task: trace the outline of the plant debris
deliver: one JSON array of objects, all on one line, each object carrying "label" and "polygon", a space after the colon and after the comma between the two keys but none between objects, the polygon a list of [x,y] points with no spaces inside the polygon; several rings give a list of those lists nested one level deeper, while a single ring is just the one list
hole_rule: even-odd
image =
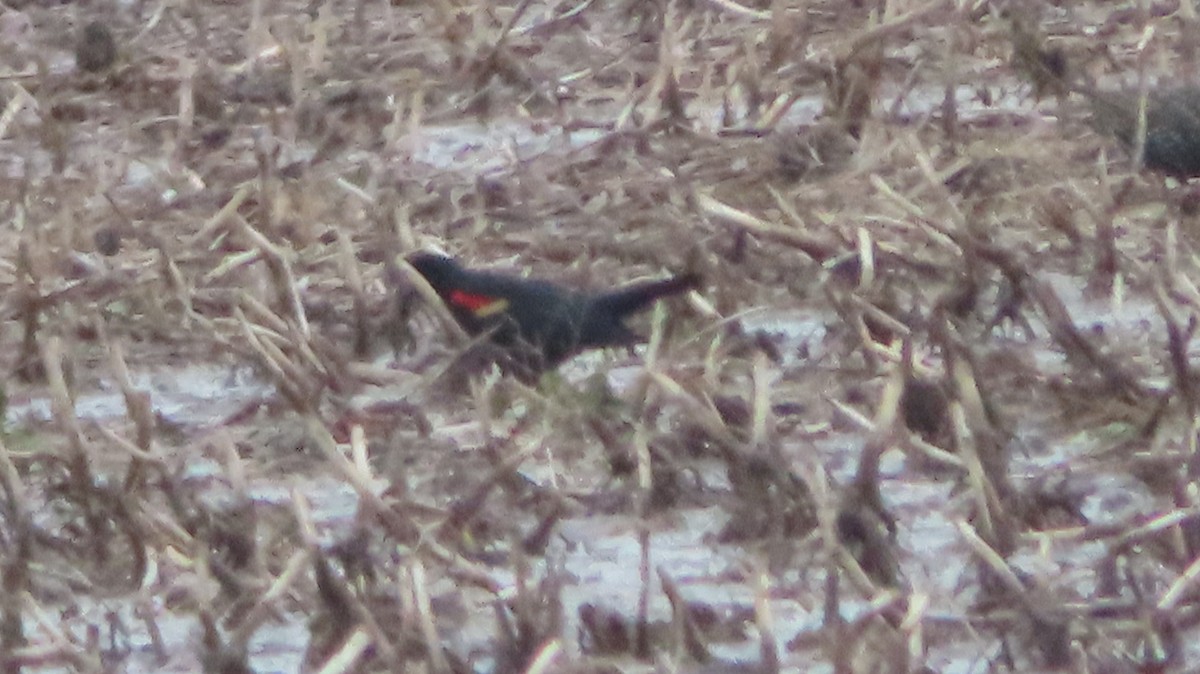
[{"label": "plant debris", "polygon": [[[1195,583],[1199,542],[1196,353],[1200,308],[1194,190],[1188,186],[1193,96],[1166,93],[1196,70],[1191,4],[1019,3],[748,1],[314,3],[278,2],[0,4],[0,275],[7,372],[0,395],[0,659],[14,671],[629,672],[1194,671],[1200,664]],[[485,328],[465,330],[395,261],[424,250],[572,288],[608,288],[687,272],[703,283],[627,318],[630,339],[553,353],[556,367],[515,377]],[[1076,121],[1085,115],[1168,181],[1111,152],[1112,141]]]}]

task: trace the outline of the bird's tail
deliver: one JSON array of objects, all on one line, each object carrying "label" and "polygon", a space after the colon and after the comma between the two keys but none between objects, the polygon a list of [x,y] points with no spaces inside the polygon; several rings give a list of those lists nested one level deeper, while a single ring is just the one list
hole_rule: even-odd
[{"label": "bird's tail", "polygon": [[699,285],[700,279],[697,274],[688,273],[667,279],[635,283],[602,295],[594,301],[596,306],[610,312],[619,318],[639,311],[658,299],[690,290]]}]

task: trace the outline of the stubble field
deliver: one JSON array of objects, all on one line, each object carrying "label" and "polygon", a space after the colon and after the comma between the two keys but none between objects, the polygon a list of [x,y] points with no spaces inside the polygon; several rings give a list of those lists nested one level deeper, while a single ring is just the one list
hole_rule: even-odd
[{"label": "stubble field", "polygon": [[[1195,357],[1197,193],[1138,167],[1116,142],[1089,129],[1083,101],[1039,90],[1013,67],[1013,15],[1078,73],[1108,90],[1194,80],[1196,15],[1188,0],[1136,3],[688,1],[544,2],[7,2],[0,6],[0,264],[5,413],[0,446],[0,651],[6,671],[881,672],[1191,671],[1200,666],[1196,578],[1200,567]],[[471,263],[597,288],[688,269],[703,276],[702,288],[641,318],[645,347],[585,354],[531,385],[495,371],[415,299],[397,256],[433,246]]]}]

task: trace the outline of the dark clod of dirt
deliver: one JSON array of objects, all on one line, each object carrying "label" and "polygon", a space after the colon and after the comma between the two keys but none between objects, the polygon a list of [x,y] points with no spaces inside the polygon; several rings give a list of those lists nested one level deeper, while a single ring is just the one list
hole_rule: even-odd
[{"label": "dark clod of dirt", "polygon": [[120,233],[114,228],[106,227],[96,231],[94,235],[94,242],[98,251],[102,254],[110,257],[116,255],[120,250],[122,241]]},{"label": "dark clod of dirt", "polygon": [[857,148],[857,142],[842,125],[833,123],[818,124],[803,132],[790,134],[784,133],[778,134],[772,139],[776,144],[779,169],[783,176],[791,180],[815,179],[837,173],[847,166]]},{"label": "dark clod of dirt", "polygon": [[740,499],[729,520],[718,535],[718,540],[725,542],[740,542],[773,536],[794,538],[807,535],[816,524],[816,512],[811,492],[804,480],[770,457],[759,455],[741,456],[731,452],[727,457],[728,477]]},{"label": "dark clod of dirt", "polygon": [[235,77],[231,85],[230,98],[234,101],[266,106],[289,105],[295,100],[291,85],[291,75],[286,69],[252,69]]},{"label": "dark clod of dirt", "polygon": [[85,71],[95,73],[103,72],[111,67],[116,60],[117,50],[115,39],[107,26],[97,20],[86,25],[76,46],[76,62],[78,67]]},{"label": "dark clod of dirt", "polygon": [[1070,622],[1057,616],[1039,616],[1035,614],[1030,616],[1030,621],[1032,629],[1033,642],[1045,665],[1054,668],[1065,668],[1071,663],[1071,627]]},{"label": "dark clod of dirt", "polygon": [[948,420],[949,399],[943,387],[938,383],[910,376],[905,382],[901,400],[901,408],[905,424],[908,428],[928,441],[933,441],[946,427]]},{"label": "dark clod of dirt", "polygon": [[587,652],[601,654],[616,654],[632,652],[633,642],[625,617],[610,609],[587,602],[579,608],[578,614],[583,645]]},{"label": "dark clod of dirt", "polygon": [[201,661],[202,671],[208,674],[249,674],[254,672],[247,662],[247,651],[244,644],[230,644],[225,642],[212,616],[204,612],[201,616],[201,624],[203,629]]},{"label": "dark clod of dirt", "polygon": [[1019,176],[1030,170],[1027,161],[1019,157],[1003,156],[991,156],[977,159],[946,178],[945,185],[952,191],[963,196],[976,197],[1000,193]]},{"label": "dark clod of dirt", "polygon": [[713,403],[723,421],[727,426],[736,427],[747,427],[752,421],[753,412],[748,401],[739,396],[731,395],[714,395]]},{"label": "dark clod of dirt", "polygon": [[861,566],[864,572],[874,581],[883,585],[893,587],[897,586],[900,580],[900,570],[893,543],[894,536],[887,522],[875,510],[863,503],[851,500],[839,511],[836,521],[837,530],[839,539]]},{"label": "dark clod of dirt", "polygon": [[1041,98],[1047,94],[1064,95],[1068,92],[1069,63],[1065,52],[1060,47],[1046,47],[1044,36],[1024,18],[1013,17],[1011,38],[1013,47],[1012,61],[1015,68],[1033,84],[1036,98]]},{"label": "dark clod of dirt", "polygon": [[1195,217],[1200,214],[1200,191],[1196,190],[1191,190],[1184,194],[1180,199],[1179,205],[1181,215],[1188,218]]},{"label": "dark clod of dirt", "polygon": [[207,128],[200,133],[199,138],[205,149],[213,150],[221,148],[228,142],[231,137],[233,132],[231,128],[227,126],[213,126]]}]

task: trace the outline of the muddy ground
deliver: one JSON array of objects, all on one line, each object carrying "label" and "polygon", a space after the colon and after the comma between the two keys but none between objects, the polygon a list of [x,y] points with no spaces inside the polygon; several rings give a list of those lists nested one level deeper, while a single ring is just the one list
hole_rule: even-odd
[{"label": "muddy ground", "polygon": [[[0,8],[0,192],[5,414],[0,455],[0,651],[5,671],[245,672],[440,671],[1160,672],[1200,668],[1196,582],[1200,552],[1195,370],[1197,197],[1188,186],[1138,168],[1127,149],[1088,128],[1086,103],[1014,68],[1012,16],[1056,64],[1107,89],[1194,79],[1196,19],[1190,2],[1071,3],[580,0],[576,2],[46,2],[7,0]],[[417,301],[395,256],[434,245],[470,262],[595,288],[687,269],[703,275],[702,289],[639,319],[647,346],[583,355],[531,385],[499,372]]]}]

